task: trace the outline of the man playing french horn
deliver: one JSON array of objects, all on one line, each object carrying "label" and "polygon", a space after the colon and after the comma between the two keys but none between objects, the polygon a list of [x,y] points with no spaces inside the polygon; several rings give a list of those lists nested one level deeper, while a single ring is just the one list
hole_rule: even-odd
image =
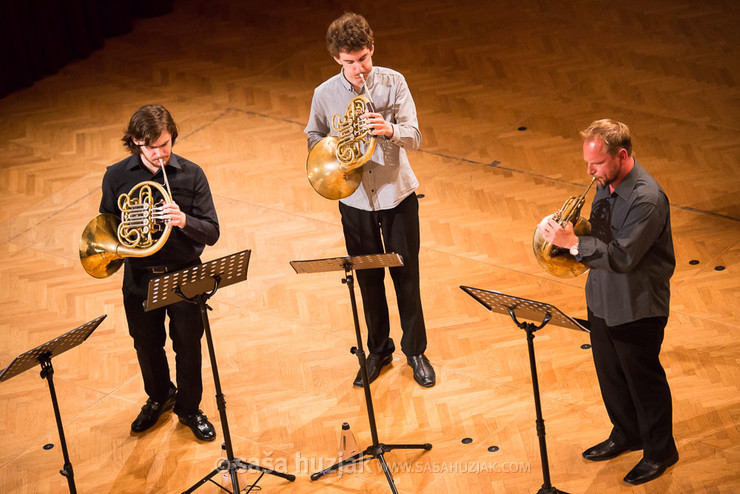
[{"label": "man playing french horn", "polygon": [[618,121],[605,119],[595,121],[581,133],[583,140],[583,156],[588,172],[598,184],[590,215],[591,233],[577,235],[571,223],[562,226],[551,218],[539,225],[545,240],[569,252],[590,269],[586,286],[586,298],[594,363],[606,410],[613,426],[608,438],[583,452],[583,457],[590,461],[605,461],[635,450],[642,450],[643,457],[624,478],[625,482],[637,485],[653,480],[678,461],[678,453],[673,436],[671,391],[659,357],[669,313],[670,281],[675,265],[668,198],[659,184],[635,159],[632,152],[632,140],[629,127]]},{"label": "man playing french horn", "polygon": [[[142,432],[152,427],[163,413],[173,408],[181,423],[187,425],[198,439],[208,441],[215,440],[215,430],[199,407],[202,395],[201,340],[204,330],[198,306],[184,301],[145,313],[142,303],[146,300],[149,280],[162,274],[200,263],[200,255],[206,245],[213,245],[219,237],[219,225],[207,179],[199,166],[171,152],[179,131],[168,110],[158,105],[146,105],[137,110],[130,119],[123,141],[131,156],[108,167],[103,179],[100,211],[121,218],[122,210],[135,209],[142,203],[151,205],[150,189],[165,187],[170,191],[163,204],[147,207],[143,214],[157,217],[169,230],[169,237],[159,237],[165,244],[156,246],[152,255],[125,257],[122,291],[129,332],[133,339],[148,399],[131,427],[133,432]],[[177,388],[173,385],[164,346],[166,341],[165,315],[170,316],[169,332],[176,355],[175,360]],[[148,236],[152,227],[138,229],[122,222],[117,231],[128,230],[123,240],[133,243]],[[142,182],[151,182],[144,185],[146,192],[139,192]]]},{"label": "man playing french horn", "polygon": [[[355,164],[362,164],[361,177],[347,195],[322,193],[313,181],[314,188],[327,198],[338,198],[347,251],[350,256],[396,252],[402,256],[405,266],[389,268],[396,292],[403,334],[401,348],[413,370],[414,379],[424,388],[435,385],[435,372],[424,354],[427,343],[419,286],[419,252],[420,248],[418,202],[415,192],[418,182],[411,168],[406,151],[418,149],[421,139],[414,102],[404,76],[391,69],[373,66],[374,42],[373,32],[364,17],[353,13],[346,13],[331,24],[326,37],[328,51],[341,68],[341,72],[315,88],[308,124],[305,129],[309,150],[309,180],[311,180],[311,150],[323,145],[328,135],[339,136],[336,154],[340,165],[346,172],[350,169],[343,161],[345,155],[360,154],[344,148],[372,140],[370,155]],[[390,336],[389,314],[384,285],[384,269],[368,269],[355,272],[361,293],[368,332],[368,356],[366,363],[369,382],[375,380],[383,367],[391,363],[395,345]],[[352,115],[351,109],[360,95],[364,95],[371,105],[360,115]],[[344,135],[350,126],[358,132],[357,142],[349,142]],[[353,385],[363,386],[359,371]],[[343,114],[346,123],[342,129],[337,122]]]}]

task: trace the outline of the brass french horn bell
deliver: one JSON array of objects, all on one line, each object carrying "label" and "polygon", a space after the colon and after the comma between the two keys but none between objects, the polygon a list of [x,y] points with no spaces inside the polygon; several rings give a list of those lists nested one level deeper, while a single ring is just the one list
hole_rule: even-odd
[{"label": "brass french horn bell", "polygon": [[[540,265],[549,273],[555,276],[563,278],[577,277],[589,270],[588,266],[576,260],[574,256],[570,254],[569,250],[558,247],[546,241],[538,225],[535,229],[533,240],[533,249],[535,257]],[[573,223],[575,234],[579,236],[589,235],[591,231],[591,225],[589,221],[580,215],[586,195],[596,180],[595,176],[581,196],[574,196],[567,199],[563,205],[552,217],[563,227],[569,222]],[[541,222],[546,222],[549,217],[545,217]]]},{"label": "brass french horn bell", "polygon": [[[87,224],[80,238],[79,249],[80,262],[87,273],[96,278],[106,278],[116,272],[122,265],[125,257],[146,257],[154,254],[164,246],[171,232],[171,225],[163,221],[161,206],[165,203],[172,202],[170,193],[160,184],[150,181],[144,181],[134,186],[128,194],[121,194],[118,199],[118,205],[121,212],[121,219],[112,214],[104,213],[95,217]],[[156,202],[152,189],[157,190],[163,198]]]},{"label": "brass french horn bell", "polygon": [[[329,136],[323,138],[312,147],[307,158],[306,167],[308,179],[314,190],[327,199],[338,200],[352,195],[361,183],[363,173],[361,167],[371,158],[377,144],[376,139],[370,132],[361,116],[368,111],[372,111],[372,99],[364,95],[357,95],[348,103],[343,120],[337,113],[332,116],[332,127],[339,137]],[[370,94],[365,83],[366,94]]]}]

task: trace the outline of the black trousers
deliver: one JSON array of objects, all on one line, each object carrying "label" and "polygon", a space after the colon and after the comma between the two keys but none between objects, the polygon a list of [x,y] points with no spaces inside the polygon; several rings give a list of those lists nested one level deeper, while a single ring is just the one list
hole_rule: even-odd
[{"label": "black trousers", "polygon": [[153,401],[163,402],[167,398],[171,384],[170,371],[164,347],[166,342],[165,316],[169,316],[169,333],[175,354],[175,364],[177,388],[176,403],[173,411],[179,415],[189,415],[197,412],[202,396],[202,380],[201,367],[202,363],[201,344],[204,329],[198,304],[180,302],[147,312],[143,309],[148,283],[151,278],[161,276],[148,270],[132,268],[126,261],[124,273],[123,290],[124,305],[129,328],[129,333],[133,339],[146,393]]},{"label": "black trousers", "polygon": [[665,372],[659,360],[659,355],[667,321],[666,317],[647,318],[614,327],[607,326],[606,321],[595,316],[589,311],[588,317],[591,325],[591,339],[593,356],[602,395],[608,415],[613,426],[610,439],[619,445],[642,445],[644,459],[664,461],[676,452],[672,428],[672,406],[671,395]]},{"label": "black trousers", "polygon": [[[413,193],[393,209],[377,211],[366,211],[339,204],[347,251],[350,256],[396,252],[402,256],[405,266],[389,269],[396,293],[402,330],[401,349],[405,355],[412,356],[424,353],[427,343],[419,286],[419,255],[420,245],[418,203],[417,195]],[[367,343],[369,352],[385,356],[394,352],[396,346],[390,336],[389,313],[384,284],[385,269],[356,270],[355,275],[361,292],[368,335]]]}]

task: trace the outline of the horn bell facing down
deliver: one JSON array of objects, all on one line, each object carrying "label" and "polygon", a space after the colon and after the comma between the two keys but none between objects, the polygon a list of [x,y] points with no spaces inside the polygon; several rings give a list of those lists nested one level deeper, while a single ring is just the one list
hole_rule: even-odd
[{"label": "horn bell facing down", "polygon": [[[535,257],[538,262],[543,269],[552,275],[562,278],[578,277],[588,271],[589,267],[584,264],[579,262],[570,254],[569,250],[558,247],[546,241],[540,229],[536,227],[533,238],[533,249]],[[589,235],[591,232],[591,225],[589,221],[582,217],[578,217],[574,226],[574,232],[579,236]],[[547,220],[547,217],[542,220]]]},{"label": "horn bell facing down", "polygon": [[313,146],[307,160],[307,177],[315,191],[327,199],[338,200],[352,195],[361,182],[363,174],[362,167],[355,168],[345,172],[345,168],[337,159],[337,150],[338,138],[331,136],[326,136]]},{"label": "horn bell facing down", "polygon": [[563,227],[569,222],[573,224],[574,232],[577,236],[586,236],[591,234],[591,224],[587,219],[581,216],[581,210],[585,202],[586,195],[596,180],[594,176],[582,195],[568,198],[560,209],[552,215],[544,218],[535,229],[533,237],[533,251],[537,261],[544,270],[553,275],[562,278],[577,277],[589,270],[588,266],[578,261],[568,250],[556,246],[545,240],[541,227],[551,217]]},{"label": "horn bell facing down", "polygon": [[[110,276],[120,268],[126,257],[145,257],[155,254],[164,246],[170,234],[172,227],[162,216],[162,204],[172,202],[171,194],[159,183],[148,181],[135,184],[128,194],[124,193],[119,196],[118,205],[121,211],[121,218],[109,213],[100,214],[92,219],[86,226],[80,238],[79,249],[80,262],[87,273],[96,278],[105,278]],[[159,193],[162,199],[156,202],[154,191]]]},{"label": "horn bell facing down", "polygon": [[105,278],[110,276],[118,270],[124,262],[124,258],[116,254],[118,244],[117,231],[120,220],[113,214],[104,213],[95,217],[87,224],[80,238],[79,253],[81,263],[86,272],[96,278]]},{"label": "horn bell facing down", "polygon": [[338,133],[338,137],[326,136],[319,141],[310,149],[306,163],[306,171],[310,184],[323,197],[334,200],[346,198],[353,194],[361,182],[363,174],[361,167],[371,158],[375,150],[377,142],[371,131],[365,124],[362,115],[373,109],[371,100],[363,95],[357,95],[349,102],[343,119],[338,113],[333,115],[331,125],[333,130]]}]

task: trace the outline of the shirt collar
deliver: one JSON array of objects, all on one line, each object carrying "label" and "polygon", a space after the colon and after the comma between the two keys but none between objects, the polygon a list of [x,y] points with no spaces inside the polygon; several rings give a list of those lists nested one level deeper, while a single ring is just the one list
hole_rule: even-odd
[{"label": "shirt collar", "polygon": [[634,165],[632,169],[614,190],[615,195],[624,199],[628,199],[636,185],[642,168],[635,159],[634,161]]}]

